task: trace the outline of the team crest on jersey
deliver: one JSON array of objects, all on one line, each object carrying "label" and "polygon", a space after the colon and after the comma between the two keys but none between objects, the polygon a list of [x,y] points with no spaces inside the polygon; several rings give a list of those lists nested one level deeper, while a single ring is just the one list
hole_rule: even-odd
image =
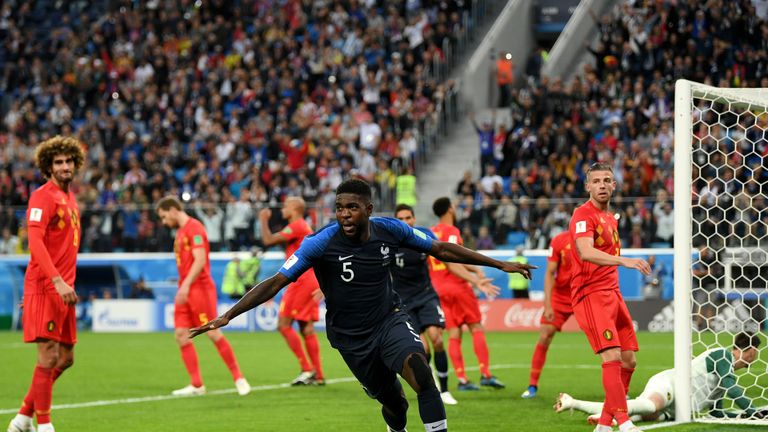
[{"label": "team crest on jersey", "polygon": [[52,320],[47,323],[47,329],[49,332],[53,332],[55,329],[55,322]]},{"label": "team crest on jersey", "polygon": [[604,329],[603,335],[606,340],[611,341],[613,338],[613,334],[610,330],[606,329],[605,331]]}]

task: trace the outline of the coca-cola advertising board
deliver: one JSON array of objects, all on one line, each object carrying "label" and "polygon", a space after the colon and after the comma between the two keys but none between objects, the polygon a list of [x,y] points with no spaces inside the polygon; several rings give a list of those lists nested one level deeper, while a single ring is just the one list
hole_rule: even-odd
[{"label": "coca-cola advertising board", "polygon": [[[480,300],[480,309],[483,316],[483,324],[486,329],[492,331],[535,331],[539,329],[541,318],[544,312],[544,302],[540,301],[522,300],[498,299],[492,301],[484,300]],[[574,317],[570,317],[563,327],[561,331],[578,331],[580,330]]]}]

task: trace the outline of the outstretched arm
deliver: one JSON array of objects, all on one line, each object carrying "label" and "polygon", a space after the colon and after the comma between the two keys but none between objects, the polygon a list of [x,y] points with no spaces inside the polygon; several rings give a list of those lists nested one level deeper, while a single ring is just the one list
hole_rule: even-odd
[{"label": "outstretched arm", "polygon": [[499,269],[508,273],[519,273],[529,279],[531,278],[530,270],[537,268],[528,264],[524,264],[513,262],[500,261],[450,242],[434,241],[431,249],[428,253],[442,261],[486,266]]},{"label": "outstretched arm", "polygon": [[225,326],[234,318],[249,310],[254,308],[272,298],[284,287],[290,283],[290,280],[279,272],[271,277],[261,282],[251,289],[234,305],[227,311],[212,321],[202,326],[194,328],[190,330],[190,336],[194,337],[205,332]]}]

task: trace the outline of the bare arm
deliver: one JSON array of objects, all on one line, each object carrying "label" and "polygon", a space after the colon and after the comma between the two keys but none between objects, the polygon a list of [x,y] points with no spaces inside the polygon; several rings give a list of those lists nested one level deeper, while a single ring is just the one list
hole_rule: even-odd
[{"label": "bare arm", "polygon": [[245,312],[254,308],[272,298],[284,287],[291,282],[284,274],[278,272],[271,277],[261,282],[247,292],[239,301],[223,314],[214,320],[202,326],[190,330],[190,336],[193,337],[211,330],[219,328],[226,325],[233,319]]},{"label": "bare arm", "polygon": [[259,212],[260,228],[262,240],[265,247],[269,247],[278,244],[283,244],[288,241],[279,233],[273,233],[269,230],[269,226],[268,222],[271,215],[271,210],[267,209],[263,209]]},{"label": "bare arm", "polygon": [[449,272],[468,282],[473,285],[478,286],[484,278],[484,275],[478,275],[476,271],[474,271],[475,267],[464,264],[453,263],[451,262],[445,262],[446,266]]},{"label": "bare arm", "polygon": [[554,316],[552,304],[552,292],[554,287],[556,274],[558,266],[558,262],[548,261],[545,273],[544,286],[544,315],[547,320],[553,320]]},{"label": "bare arm", "polygon": [[434,241],[431,249],[429,253],[440,260],[446,262],[487,266],[499,269],[508,273],[519,273],[529,279],[531,276],[530,270],[537,268],[528,264],[500,261],[450,242]]},{"label": "bare arm", "polygon": [[619,256],[614,256],[599,250],[594,247],[594,239],[587,237],[580,237],[575,240],[577,251],[581,260],[589,262],[597,265],[608,266],[622,266],[628,268],[634,268],[646,275],[650,274],[650,266],[645,260],[638,258],[630,258]]}]

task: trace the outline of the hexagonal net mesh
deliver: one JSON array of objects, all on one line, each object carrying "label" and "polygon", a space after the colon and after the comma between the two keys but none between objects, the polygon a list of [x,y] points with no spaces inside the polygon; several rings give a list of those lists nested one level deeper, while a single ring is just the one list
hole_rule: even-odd
[{"label": "hexagonal net mesh", "polygon": [[766,344],[765,336],[760,333],[768,327],[766,316],[766,301],[768,297],[768,209],[765,203],[768,186],[768,89],[720,89],[704,86],[694,86],[690,97],[691,125],[689,136],[691,140],[691,245],[696,252],[692,256],[690,301],[692,308],[690,386],[692,419],[699,421],[766,423],[761,408],[768,405],[768,351],[762,356],[758,350],[750,348],[755,339],[740,336],[744,349],[734,349],[737,334],[758,335],[764,348]]}]

